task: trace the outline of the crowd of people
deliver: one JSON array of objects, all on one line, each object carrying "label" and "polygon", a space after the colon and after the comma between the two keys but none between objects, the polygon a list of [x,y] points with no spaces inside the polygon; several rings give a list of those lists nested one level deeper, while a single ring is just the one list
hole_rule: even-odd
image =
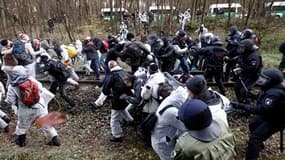
[{"label": "crowd of people", "polygon": [[[264,146],[263,142],[283,127],[282,115],[285,111],[282,107],[285,91],[283,83],[283,73],[277,69],[262,70],[262,58],[258,51],[260,44],[257,37],[250,28],[240,32],[236,26],[230,26],[225,46],[220,38],[209,31],[205,26],[201,25],[197,31],[198,37],[195,41],[184,30],[179,30],[173,38],[162,31],[158,35],[142,36],[139,41],[133,33],[127,33],[125,40],[118,40],[116,36],[109,35],[106,40],[85,35],[82,41],[78,40],[72,45],[60,45],[56,40],[31,40],[27,34],[21,33],[16,41],[1,39],[1,74],[7,75],[7,80],[2,82],[0,86],[0,99],[11,105],[17,118],[16,135],[16,144],[22,147],[26,144],[26,133],[36,118],[48,115],[47,105],[49,100],[44,99],[47,94],[55,94],[58,90],[61,96],[68,104],[67,110],[71,112],[78,106],[77,101],[65,93],[65,85],[68,83],[79,87],[77,75],[72,66],[75,61],[81,58],[87,76],[94,72],[97,81],[100,81],[101,92],[99,97],[90,104],[95,111],[102,107],[108,96],[111,100],[111,116],[110,123],[111,133],[110,142],[122,142],[124,135],[122,124],[139,125],[137,133],[142,140],[154,149],[161,160],[174,159],[178,160],[199,159],[232,159],[236,158],[235,137],[231,132],[226,113],[235,109],[241,109],[257,115],[250,122],[249,126],[250,134],[245,158],[249,160],[257,159]],[[52,127],[47,127],[42,129],[49,138],[48,145],[61,146],[56,130]],[[226,97],[227,93],[223,83],[231,80],[235,82],[236,101],[232,102]],[[5,132],[9,132],[10,117],[0,110],[0,127]],[[45,90],[37,79],[41,75],[49,75],[51,82],[49,90]],[[219,92],[215,91],[208,87],[206,83],[214,80],[218,84]],[[192,76],[190,72],[194,70],[204,70],[204,76],[200,75]],[[255,85],[260,86],[260,91],[257,96],[250,92]],[[120,66],[119,60],[125,63],[131,68],[130,73]],[[284,43],[280,47],[280,51],[284,53]],[[104,77],[100,76],[100,70],[104,70]]]}]

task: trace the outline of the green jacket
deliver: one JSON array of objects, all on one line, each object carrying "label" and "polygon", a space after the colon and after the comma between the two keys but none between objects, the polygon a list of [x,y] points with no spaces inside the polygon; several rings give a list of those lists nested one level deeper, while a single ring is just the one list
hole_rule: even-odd
[{"label": "green jacket", "polygon": [[203,142],[196,139],[190,135],[187,131],[182,134],[177,140],[177,142],[173,151],[171,155],[171,158],[175,160],[231,160],[235,159],[236,155],[235,147],[236,141],[235,143],[235,138],[233,134],[229,132],[227,126],[222,122],[218,121],[218,122],[221,127],[222,132],[220,137],[217,139],[213,141],[209,142]]}]

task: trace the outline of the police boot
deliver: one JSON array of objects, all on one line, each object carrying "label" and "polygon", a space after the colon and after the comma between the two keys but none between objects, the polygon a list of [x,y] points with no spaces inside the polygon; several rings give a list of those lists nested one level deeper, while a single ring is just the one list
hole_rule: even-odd
[{"label": "police boot", "polygon": [[26,145],[25,140],[26,142],[26,134],[21,134],[23,135],[18,135],[16,139],[15,143],[21,147],[25,146]]},{"label": "police boot", "polygon": [[60,146],[61,144],[59,141],[58,136],[54,136],[51,141],[47,143],[47,145],[56,146]]}]

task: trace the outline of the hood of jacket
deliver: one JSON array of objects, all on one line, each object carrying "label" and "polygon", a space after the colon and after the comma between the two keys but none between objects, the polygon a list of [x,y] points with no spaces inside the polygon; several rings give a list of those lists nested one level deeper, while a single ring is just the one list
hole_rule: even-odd
[{"label": "hood of jacket", "polygon": [[11,84],[12,86],[16,86],[21,83],[28,79],[28,74],[26,69],[22,66],[15,66],[12,71],[11,80]]}]

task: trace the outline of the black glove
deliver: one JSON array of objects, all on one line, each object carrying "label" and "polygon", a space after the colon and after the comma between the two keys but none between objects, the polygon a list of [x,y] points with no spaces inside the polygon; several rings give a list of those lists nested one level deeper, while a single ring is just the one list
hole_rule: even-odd
[{"label": "black glove", "polygon": [[119,97],[119,98],[123,100],[127,100],[128,96],[129,95],[123,94]]},{"label": "black glove", "polygon": [[244,106],[246,105],[235,102],[230,102],[230,105],[235,109],[243,109],[246,107]]}]

